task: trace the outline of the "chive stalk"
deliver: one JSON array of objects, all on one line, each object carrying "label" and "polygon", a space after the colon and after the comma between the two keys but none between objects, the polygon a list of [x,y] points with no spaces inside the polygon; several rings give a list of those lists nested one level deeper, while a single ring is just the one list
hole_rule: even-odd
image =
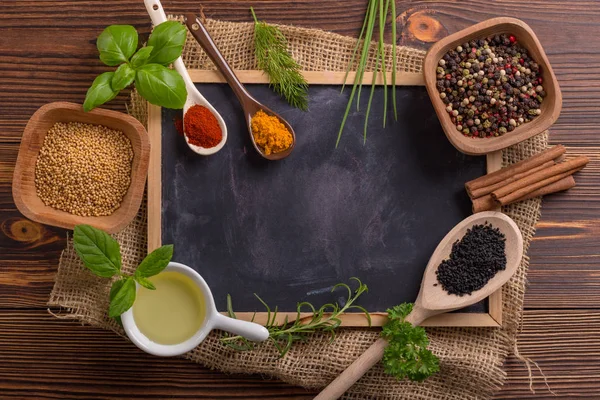
[{"label": "chive stalk", "polygon": [[373,71],[373,77],[366,111],[363,136],[365,144],[369,116],[377,78],[381,62],[381,71],[383,75],[384,97],[384,104],[383,127],[385,127],[387,117],[388,85],[386,73],[386,55],[384,39],[385,25],[388,14],[391,9],[393,42],[392,46],[392,101],[394,109],[394,117],[397,121],[396,94],[396,69],[397,65],[396,54],[396,10],[394,0],[369,0],[362,27],[344,78],[342,89],[343,92],[350,71],[356,59],[357,53],[362,41],[361,54],[358,63],[351,93],[341,123],[336,142],[336,149],[339,144],[343,130],[353,102],[356,96],[356,102],[357,112],[360,108],[360,98],[365,70],[370,52],[374,31],[375,21],[379,23],[378,41],[375,50],[375,59]]}]

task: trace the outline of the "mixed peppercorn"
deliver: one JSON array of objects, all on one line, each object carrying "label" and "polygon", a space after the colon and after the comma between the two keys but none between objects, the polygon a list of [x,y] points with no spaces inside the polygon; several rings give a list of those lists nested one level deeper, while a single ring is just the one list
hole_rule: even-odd
[{"label": "mixed peppercorn", "polygon": [[499,136],[512,131],[520,125],[530,121],[542,113],[540,108],[546,94],[542,85],[541,68],[529,55],[527,50],[520,46],[513,35],[503,34],[482,39],[469,41],[446,53],[439,61],[437,69],[437,90],[455,127],[466,136],[481,138]]}]

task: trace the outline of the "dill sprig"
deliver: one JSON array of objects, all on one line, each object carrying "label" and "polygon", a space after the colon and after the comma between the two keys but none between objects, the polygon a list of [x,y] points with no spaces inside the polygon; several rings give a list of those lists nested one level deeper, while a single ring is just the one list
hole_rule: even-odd
[{"label": "dill sprig", "polygon": [[[256,298],[262,303],[267,312],[267,321],[265,325],[269,332],[269,341],[277,348],[281,357],[285,356],[295,342],[306,342],[308,334],[316,332],[330,332],[332,342],[335,338],[335,331],[342,323],[340,315],[353,309],[363,312],[371,326],[371,317],[365,308],[354,303],[363,293],[368,291],[367,285],[363,284],[359,279],[352,277],[358,284],[358,288],[353,291],[346,283],[339,283],[332,288],[332,292],[338,288],[345,288],[348,294],[346,301],[342,307],[337,303],[328,303],[317,309],[309,302],[302,302],[297,304],[297,313],[294,321],[289,323],[287,315],[281,325],[276,323],[278,308],[271,309],[259,296],[255,294]],[[254,349],[254,344],[240,336],[232,336],[225,333],[221,340],[224,345],[239,351],[246,351]],[[227,299],[228,314],[232,318],[236,318],[232,305],[231,298],[228,294]],[[310,319],[301,317],[301,313],[308,311],[312,313]]]},{"label": "dill sprig", "polygon": [[270,85],[274,91],[287,100],[289,104],[304,111],[308,111],[308,84],[303,76],[300,72],[300,66],[287,51],[287,41],[285,37],[278,28],[259,21],[258,20],[252,7],[250,9],[255,22],[254,28],[255,48],[255,54],[257,61],[258,67],[269,75]]},{"label": "dill sprig", "polygon": [[350,70],[357,59],[358,48],[362,45],[352,89],[345,112],[342,119],[336,142],[336,148],[340,141],[345,124],[355,97],[357,110],[360,108],[360,97],[365,69],[369,55],[374,32],[375,22],[379,23],[378,39],[374,63],[373,76],[366,112],[363,136],[366,143],[368,122],[376,81],[376,74],[381,71],[383,76],[384,100],[383,127],[385,127],[387,117],[388,87],[386,72],[386,56],[384,40],[385,24],[389,12],[391,17],[392,25],[392,83],[392,102],[394,110],[394,119],[397,120],[396,99],[396,69],[397,65],[396,52],[396,10],[394,0],[369,0],[362,27],[344,78],[343,91]]}]

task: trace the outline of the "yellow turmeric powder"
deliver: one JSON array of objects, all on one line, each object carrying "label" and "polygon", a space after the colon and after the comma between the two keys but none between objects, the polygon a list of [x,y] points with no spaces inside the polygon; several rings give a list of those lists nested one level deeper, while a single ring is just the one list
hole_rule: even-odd
[{"label": "yellow turmeric powder", "polygon": [[265,155],[269,155],[273,153],[279,153],[289,148],[292,144],[293,139],[291,134],[285,126],[277,117],[268,115],[264,111],[260,110],[252,116],[251,127],[255,142],[263,151]]}]

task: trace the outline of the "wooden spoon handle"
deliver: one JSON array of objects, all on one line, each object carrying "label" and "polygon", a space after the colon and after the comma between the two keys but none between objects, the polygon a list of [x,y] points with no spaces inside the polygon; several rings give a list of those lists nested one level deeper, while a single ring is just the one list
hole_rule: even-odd
[{"label": "wooden spoon handle", "polygon": [[186,24],[191,33],[201,46],[210,58],[217,68],[223,75],[230,86],[241,103],[245,104],[248,97],[251,97],[237,77],[223,56],[200,20],[196,15],[190,13],[185,16]]},{"label": "wooden spoon handle", "polygon": [[[332,400],[337,399],[341,396],[372,367],[383,358],[384,351],[387,344],[387,340],[381,338],[372,345],[357,359],[320,393],[314,400]],[[414,326],[420,325],[424,320],[433,315],[439,314],[441,311],[434,311],[425,309],[418,305],[419,301],[417,299],[417,304],[415,304],[411,313],[406,317],[406,321],[410,323]]]},{"label": "wooden spoon handle", "polygon": [[377,341],[372,345],[341,374],[322,391],[315,398],[315,400],[330,400],[337,399],[340,397],[373,366],[382,359],[385,347],[386,347],[388,341],[382,338]]}]

